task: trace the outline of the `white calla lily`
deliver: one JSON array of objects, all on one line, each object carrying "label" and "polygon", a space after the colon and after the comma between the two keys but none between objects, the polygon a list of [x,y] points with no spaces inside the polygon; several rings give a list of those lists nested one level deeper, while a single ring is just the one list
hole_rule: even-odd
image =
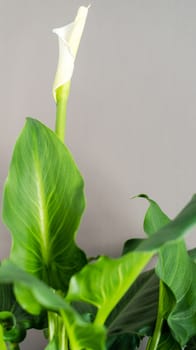
[{"label": "white calla lily", "polygon": [[54,29],[53,32],[57,34],[59,41],[59,59],[55,78],[53,88],[53,95],[56,102],[57,100],[56,91],[60,86],[64,85],[70,81],[73,73],[75,59],[79,45],[87,17],[89,7],[81,6],[78,11],[77,15],[74,21],[66,26]]}]

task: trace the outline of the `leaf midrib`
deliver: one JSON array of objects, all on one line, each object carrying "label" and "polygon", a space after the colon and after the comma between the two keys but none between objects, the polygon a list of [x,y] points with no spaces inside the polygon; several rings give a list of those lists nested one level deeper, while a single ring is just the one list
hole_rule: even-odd
[{"label": "leaf midrib", "polygon": [[37,156],[34,160],[35,164],[36,184],[37,189],[38,209],[40,225],[40,233],[41,239],[42,239],[40,243],[42,254],[43,259],[47,264],[48,262],[49,253],[48,238],[49,227],[48,222],[48,213],[46,209],[46,203],[44,185],[43,183],[41,173],[42,175],[40,164],[38,157]]}]

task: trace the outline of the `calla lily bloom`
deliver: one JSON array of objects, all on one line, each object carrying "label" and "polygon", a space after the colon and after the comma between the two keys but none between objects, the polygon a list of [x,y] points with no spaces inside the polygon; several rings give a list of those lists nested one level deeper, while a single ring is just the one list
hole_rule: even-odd
[{"label": "calla lily bloom", "polygon": [[64,85],[70,81],[73,73],[75,59],[78,49],[81,38],[85,24],[88,12],[88,7],[83,6],[79,8],[75,21],[63,27],[57,28],[52,31],[57,34],[59,41],[59,59],[55,78],[53,88],[53,95],[56,102],[57,100],[56,91],[60,86]]}]

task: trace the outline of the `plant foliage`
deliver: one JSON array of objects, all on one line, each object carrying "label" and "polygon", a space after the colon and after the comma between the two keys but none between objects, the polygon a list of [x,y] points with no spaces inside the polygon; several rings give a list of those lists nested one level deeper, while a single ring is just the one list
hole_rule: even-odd
[{"label": "plant foliage", "polygon": [[[119,257],[100,256],[95,259],[89,259],[76,243],[76,236],[85,207],[84,181],[70,151],[64,143],[66,108],[75,56],[89,8],[81,7],[75,23],[57,30],[60,46],[60,63],[57,76],[59,82],[63,78],[64,85],[55,86],[55,99],[57,108],[56,127],[54,132],[35,119],[28,118],[15,146],[3,194],[3,220],[10,232],[12,239],[10,256],[0,264],[0,350],[8,349],[17,350],[30,328],[42,329],[49,342],[44,350],[137,350],[145,336],[148,342],[145,350],[196,350],[196,248],[187,251],[184,239],[185,235],[196,223],[196,194],[172,221],[160,208],[157,203],[144,194],[137,197],[146,199],[149,205],[144,220],[145,239],[131,239],[124,243],[123,252]],[[142,272],[154,255],[158,258],[154,269]],[[66,59],[70,71],[66,72],[61,55]]]}]

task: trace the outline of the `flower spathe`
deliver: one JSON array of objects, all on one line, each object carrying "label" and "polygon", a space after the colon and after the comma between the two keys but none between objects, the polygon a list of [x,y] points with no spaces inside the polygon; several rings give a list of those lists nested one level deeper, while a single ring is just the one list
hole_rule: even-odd
[{"label": "flower spathe", "polygon": [[61,86],[69,82],[72,76],[74,68],[74,63],[85,24],[88,12],[89,7],[81,6],[78,10],[77,16],[73,22],[63,27],[57,28],[52,31],[57,34],[59,42],[59,57],[57,69],[53,87],[53,95],[56,102],[56,90]]}]

